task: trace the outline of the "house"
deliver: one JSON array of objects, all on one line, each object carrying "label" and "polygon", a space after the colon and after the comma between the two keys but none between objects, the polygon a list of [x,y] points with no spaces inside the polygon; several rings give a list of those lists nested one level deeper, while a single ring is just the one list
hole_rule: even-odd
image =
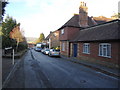
[{"label": "house", "polygon": [[50,30],[50,34],[42,41],[42,43],[46,43],[46,46],[49,47],[50,47],[49,40],[50,37],[52,33]]},{"label": "house", "polygon": [[59,31],[57,29],[56,31],[50,32],[50,34],[46,37],[44,41],[46,41],[50,49],[51,48],[55,48],[60,46],[59,35]]},{"label": "house", "polygon": [[117,20],[110,21],[102,24],[100,24],[90,27],[80,30],[78,35],[69,42],[71,42],[70,45],[70,56],[72,57],[76,57],[81,60],[86,60],[90,62],[101,64],[106,66],[118,68],[120,64],[119,62],[120,58],[120,20],[117,19]]},{"label": "house", "polygon": [[36,45],[34,43],[30,43],[29,41],[28,46],[28,48],[32,48]]},{"label": "house", "polygon": [[81,29],[92,26],[102,23],[103,23],[110,20],[109,18],[104,18],[104,19],[101,17],[96,18],[98,17],[93,18],[95,17],[89,17],[88,14],[88,6],[87,8],[86,3],[82,2],[81,3],[81,4],[79,8],[79,14],[74,14],[74,16],[61,27],[58,29],[60,34],[59,37],[60,35],[59,39],[60,41],[61,53],[62,55],[67,56],[69,57],[70,55],[70,42],[69,44],[70,40],[71,40],[78,34]]},{"label": "house", "polygon": [[[117,26],[118,21],[120,20],[113,20],[109,18],[103,17],[105,16],[95,17],[89,17],[88,14],[88,9],[85,2],[81,2],[81,4],[79,8],[79,14],[76,14],[61,27],[57,30],[59,30],[59,37],[61,50],[61,55],[69,57],[76,57],[76,58],[91,61],[93,60],[97,62],[97,61],[101,61],[98,63],[103,63],[104,61],[104,64],[108,62],[110,63],[108,64],[112,64],[113,61],[115,65],[117,65],[119,52],[115,50],[118,50],[119,46],[118,40],[116,35],[117,35]],[[111,50],[107,52],[106,49]],[[110,54],[107,56],[103,54],[105,54]],[[114,22],[115,23],[116,27],[114,27]],[[113,49],[113,48],[118,48],[114,50]],[[111,51],[112,51],[116,51],[114,52],[111,53]],[[118,41],[115,43],[116,39]],[[107,49],[110,48],[112,48],[112,50],[111,49]],[[85,53],[87,52],[88,54]]]}]

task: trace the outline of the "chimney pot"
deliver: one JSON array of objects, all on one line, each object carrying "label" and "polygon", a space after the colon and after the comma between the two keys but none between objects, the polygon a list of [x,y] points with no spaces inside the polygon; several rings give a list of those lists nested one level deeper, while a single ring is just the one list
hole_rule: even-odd
[{"label": "chimney pot", "polygon": [[82,1],[80,5],[81,7],[82,5]]},{"label": "chimney pot", "polygon": [[85,6],[85,3],[83,1],[83,6]]},{"label": "chimney pot", "polygon": [[79,9],[79,25],[82,27],[87,27],[88,25],[88,16],[87,9],[88,9],[85,2],[81,2],[81,7]]}]

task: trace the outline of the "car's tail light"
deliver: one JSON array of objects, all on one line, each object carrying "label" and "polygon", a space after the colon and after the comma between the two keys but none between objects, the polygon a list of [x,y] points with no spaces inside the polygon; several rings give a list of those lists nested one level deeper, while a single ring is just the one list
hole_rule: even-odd
[{"label": "car's tail light", "polygon": [[54,54],[54,52],[51,53]]}]

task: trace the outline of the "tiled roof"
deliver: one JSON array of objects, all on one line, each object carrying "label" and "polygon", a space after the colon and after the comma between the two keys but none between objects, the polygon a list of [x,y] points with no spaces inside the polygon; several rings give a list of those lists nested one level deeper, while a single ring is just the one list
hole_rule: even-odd
[{"label": "tiled roof", "polygon": [[[59,30],[65,27],[80,27],[79,22],[79,15],[77,14],[75,14],[71,19],[66,22],[63,26],[58,29]],[[93,26],[97,24],[103,23],[109,20],[102,19],[101,17],[101,19],[99,18],[95,18],[95,20],[93,17],[89,17],[88,15],[88,26]]]},{"label": "tiled roof", "polygon": [[108,18],[104,16],[101,16],[97,17],[93,17],[94,20],[99,21],[106,21],[104,22],[108,21],[111,21],[112,19],[113,18]]},{"label": "tiled roof", "polygon": [[106,22],[114,20],[112,18],[108,18],[103,16],[98,16],[100,17],[92,17],[97,24],[105,23]]},{"label": "tiled roof", "polygon": [[68,21],[61,27],[57,30],[59,30],[65,27],[80,27],[79,24],[79,15],[75,14],[77,15],[75,15]]},{"label": "tiled roof", "polygon": [[120,20],[117,19],[117,20],[110,21],[103,24],[98,25],[91,27],[89,27],[85,29],[80,30],[78,35],[72,40],[72,42],[79,41],[92,41],[107,40],[120,40]]}]

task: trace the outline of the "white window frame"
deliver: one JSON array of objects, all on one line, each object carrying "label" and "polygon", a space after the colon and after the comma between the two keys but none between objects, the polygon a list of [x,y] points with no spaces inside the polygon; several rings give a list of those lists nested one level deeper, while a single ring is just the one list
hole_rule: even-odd
[{"label": "white window frame", "polygon": [[64,29],[62,29],[61,32],[61,34],[64,34]]},{"label": "white window frame", "polygon": [[[99,46],[99,56],[111,58],[111,44],[107,43],[100,43]],[[105,51],[105,52],[104,53],[104,51]]]},{"label": "white window frame", "polygon": [[62,46],[62,51],[65,51],[65,43],[63,41]]},{"label": "white window frame", "polygon": [[84,43],[83,46],[83,53],[88,54],[90,54],[90,43]]}]

